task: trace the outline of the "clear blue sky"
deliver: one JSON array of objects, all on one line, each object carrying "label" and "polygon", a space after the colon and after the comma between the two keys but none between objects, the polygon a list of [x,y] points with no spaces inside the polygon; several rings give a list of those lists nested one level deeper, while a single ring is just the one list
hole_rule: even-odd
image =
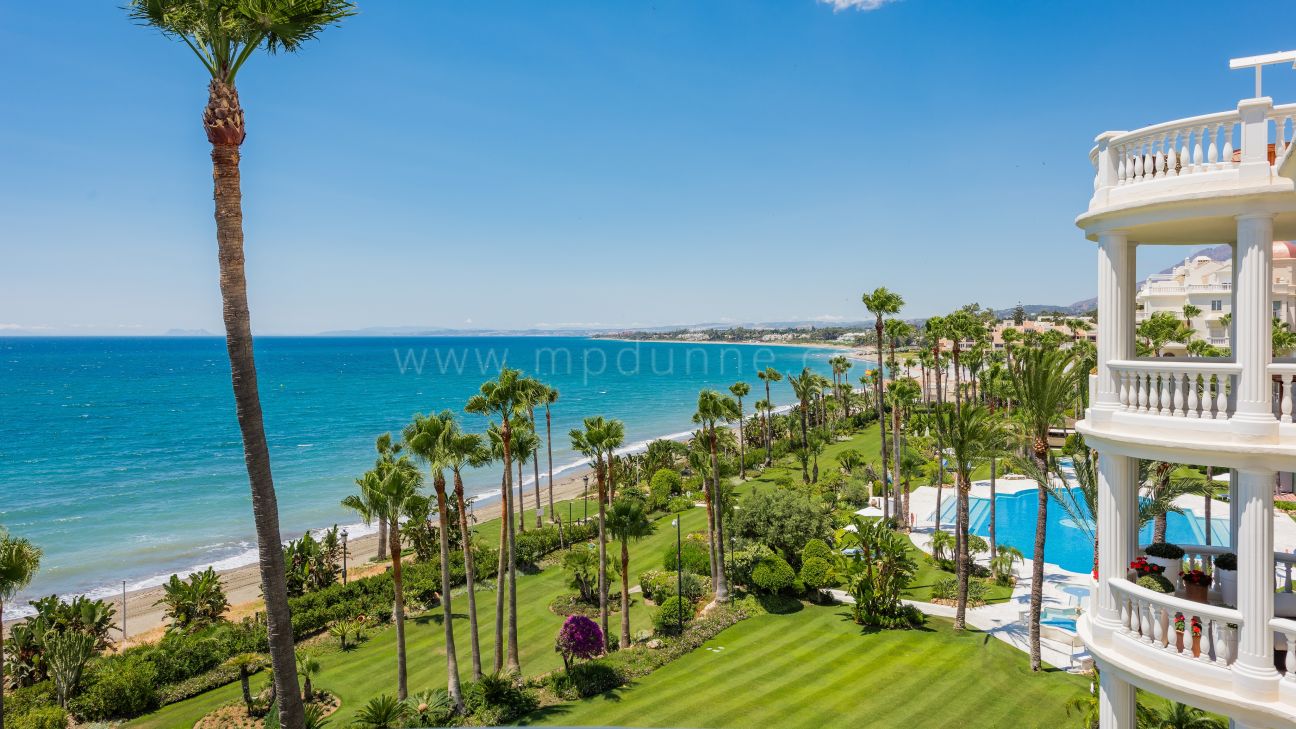
[{"label": "clear blue sky", "polygon": [[[568,324],[623,325],[865,316],[858,295],[880,284],[902,292],[914,317],[965,304],[1069,303],[1094,294],[1094,252],[1072,223],[1092,192],[1088,150],[1096,133],[1231,108],[1251,91],[1251,75],[1227,70],[1227,58],[1296,47],[1274,3],[1130,2],[987,2],[907,0],[840,8],[814,0],[726,0],[433,2],[361,0],[360,13],[293,56],[257,57],[238,78],[250,130],[242,158],[253,325],[264,334],[373,326],[522,327]],[[207,89],[202,68],[183,46],[130,23],[116,2],[84,0],[0,5],[0,62],[7,69],[0,137],[0,327],[55,333],[156,333],[173,327],[221,330],[207,145],[199,121]],[[1267,74],[1267,90],[1280,104],[1296,97],[1296,71],[1279,67]],[[1183,251],[1145,255],[1141,269],[1160,268]]]}]

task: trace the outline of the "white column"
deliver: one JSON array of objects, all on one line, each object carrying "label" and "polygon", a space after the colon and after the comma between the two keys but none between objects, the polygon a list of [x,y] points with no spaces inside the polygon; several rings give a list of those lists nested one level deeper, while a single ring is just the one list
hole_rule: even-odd
[{"label": "white column", "polygon": [[1099,686],[1099,729],[1136,729],[1136,691],[1133,685],[1116,677],[1109,671],[1100,673]]},{"label": "white column", "polygon": [[1100,324],[1097,335],[1097,383],[1095,396],[1091,405],[1091,414],[1096,421],[1105,419],[1119,407],[1119,385],[1114,374],[1107,364],[1110,360],[1127,359],[1132,356],[1133,326],[1133,246],[1123,232],[1108,232],[1099,235],[1098,256],[1098,308]]},{"label": "white column", "polygon": [[1127,456],[1100,454],[1098,466],[1098,511],[1096,524],[1098,537],[1098,592],[1097,607],[1091,625],[1096,638],[1106,640],[1121,627],[1120,608],[1107,580],[1125,576],[1137,547],[1137,460]]},{"label": "white column", "polygon": [[1262,439],[1277,439],[1277,421],[1272,412],[1272,383],[1267,368],[1272,358],[1272,338],[1271,326],[1273,218],[1271,214],[1245,214],[1237,217],[1236,282],[1234,289],[1234,321],[1236,325],[1232,351],[1242,370],[1236,388],[1236,410],[1231,426],[1234,432]]},{"label": "white column", "polygon": [[1268,622],[1274,617],[1275,583],[1273,561],[1273,488],[1275,473],[1269,470],[1247,468],[1238,470],[1237,502],[1230,506],[1240,511],[1237,545],[1238,610],[1242,613],[1243,623],[1240,630],[1237,661],[1233,665],[1234,689],[1240,694],[1259,701],[1277,700],[1279,676],[1273,662],[1274,637]]},{"label": "white column", "polygon": [[1272,174],[1272,168],[1268,160],[1268,144],[1269,136],[1267,114],[1273,107],[1272,99],[1268,96],[1241,100],[1237,106],[1242,120],[1240,137],[1241,151],[1241,159],[1239,167],[1239,176],[1243,181],[1268,182]]}]

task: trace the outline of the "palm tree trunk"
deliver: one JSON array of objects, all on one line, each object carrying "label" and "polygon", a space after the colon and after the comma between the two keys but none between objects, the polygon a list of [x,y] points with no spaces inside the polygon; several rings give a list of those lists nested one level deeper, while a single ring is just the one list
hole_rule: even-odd
[{"label": "palm tree trunk", "polygon": [[495,632],[493,673],[500,673],[503,667],[504,655],[504,647],[506,642],[504,624],[508,562],[508,538],[509,534],[508,523],[512,510],[511,501],[511,490],[508,483],[509,467],[505,466],[501,481],[501,520],[496,581]]},{"label": "palm tree trunk", "polygon": [[[301,729],[304,725],[304,709],[300,701],[295,665],[295,648],[289,608],[277,504],[259,396],[247,297],[241,201],[240,155],[238,144],[242,142],[241,136],[235,144],[217,143],[211,133],[215,210],[223,314],[237,418],[240,425],[258,545],[258,561],[266,606],[268,639],[275,679],[281,696],[280,721],[284,729]],[[213,79],[209,88],[208,112],[242,114],[235,88]]]},{"label": "palm tree trunk", "polygon": [[[1029,634],[1031,671],[1041,671],[1040,622],[1042,607],[1042,593],[1044,578],[1044,547],[1046,538],[1047,520],[1048,489],[1042,483],[1038,491],[1037,516],[1032,571],[1032,580],[1030,598],[1030,617]],[[1048,480],[1047,448],[1041,453],[1038,448],[1038,443],[1045,443],[1046,439],[1038,438],[1035,456],[1040,463],[1040,470]]]},{"label": "palm tree trunk", "polygon": [[[508,638],[506,668],[510,674],[520,674],[520,666],[518,648],[516,574],[515,525],[513,512],[510,508],[508,512],[508,587],[509,591],[508,630]],[[511,430],[508,418],[503,418],[502,436],[505,472],[511,474]]]},{"label": "palm tree trunk", "polygon": [[740,469],[740,479],[746,481],[745,466],[745,435],[743,417],[742,399],[740,395],[737,399],[740,413],[739,422]]},{"label": "palm tree trunk", "polygon": [[522,468],[524,464],[520,458],[517,462],[517,481],[518,507],[517,522],[521,531],[525,532],[526,528],[525,513],[525,498]]},{"label": "palm tree trunk", "polygon": [[716,566],[716,580],[712,583],[715,587],[715,599],[718,603],[728,599],[728,587],[724,567],[724,554],[722,513],[723,509],[718,462],[716,425],[712,421],[710,443],[712,475],[714,525],[713,534],[715,542]]},{"label": "palm tree trunk", "polygon": [[553,483],[551,423],[551,414],[549,405],[546,403],[545,409],[546,421],[546,438],[548,478],[547,485],[548,495],[549,517],[551,523],[555,521],[557,516],[554,505],[553,488]]},{"label": "palm tree trunk", "polygon": [[717,562],[713,527],[714,523],[713,508],[714,510],[712,491],[708,484],[709,479],[704,479],[702,484],[706,511],[706,535],[708,544],[709,568],[713,587],[718,585]]},{"label": "palm tree trunk", "polygon": [[242,697],[247,711],[250,717],[253,709],[253,702],[250,689],[249,675],[246,666],[240,666],[240,680]]},{"label": "palm tree trunk", "polygon": [[596,471],[598,491],[598,543],[599,559],[598,582],[600,617],[600,625],[606,646],[609,627],[608,587],[607,574],[607,544],[605,519],[606,509],[606,477],[607,463],[596,465]]},{"label": "palm tree trunk", "polygon": [[[938,466],[938,473],[934,531],[940,531],[941,526],[943,485],[944,475],[943,443],[938,429],[936,439],[937,451],[936,458]],[[939,353],[936,354],[937,364],[933,369],[936,388],[937,406],[938,410],[943,404],[942,378],[939,363]]]},{"label": "palm tree trunk", "polygon": [[627,540],[621,539],[621,631],[619,647],[624,650],[630,648],[630,620],[629,611],[630,607],[628,578],[629,558]]},{"label": "palm tree trunk", "polygon": [[766,451],[766,466],[768,467],[772,462],[772,444],[770,430],[770,416],[772,407],[769,380],[765,380],[766,398],[766,407],[764,411],[764,432]]},{"label": "palm tree trunk", "polygon": [[[463,709],[463,702],[458,667],[453,622],[453,613],[451,601],[450,555],[448,531],[449,521],[444,477],[439,471],[434,478],[434,486],[437,498],[440,551],[441,584],[446,657],[448,677],[447,689],[456,712],[461,713]],[[462,539],[467,540],[466,532],[461,534]]]},{"label": "palm tree trunk", "polygon": [[475,593],[475,569],[464,495],[464,488],[460,472],[456,469],[454,473],[454,485],[464,561],[470,633],[470,643],[472,662],[472,681],[479,681],[482,675]]},{"label": "palm tree trunk", "polygon": [[388,559],[388,536],[387,521],[384,519],[378,519],[378,549],[377,560],[384,561]]},{"label": "palm tree trunk", "polygon": [[889,493],[886,483],[889,471],[888,460],[887,440],[886,436],[887,430],[884,407],[885,379],[885,372],[883,368],[883,317],[879,315],[876,321],[876,350],[878,358],[878,376],[875,395],[880,435],[881,460],[883,479],[883,494],[884,516],[890,519],[890,500],[886,497]]},{"label": "palm tree trunk", "polygon": [[397,678],[397,698],[402,702],[408,697],[406,652],[404,618],[404,603],[402,573],[402,564],[398,522],[393,522],[389,531],[390,545],[390,552],[393,568],[394,602],[394,620],[395,624],[398,671]]},{"label": "palm tree trunk", "polygon": [[901,469],[900,422],[900,408],[896,405],[892,406],[892,422],[893,466],[892,490],[894,502],[893,515],[901,520],[902,525],[907,525],[907,514],[901,513],[902,499],[900,486],[901,478],[900,473]]},{"label": "palm tree trunk", "polygon": [[954,630],[963,630],[965,626],[968,592],[968,584],[970,568],[968,542],[969,498],[970,484],[961,472],[958,477],[957,494],[958,543],[956,547],[957,558],[956,571],[958,585],[956,611],[954,622]]}]

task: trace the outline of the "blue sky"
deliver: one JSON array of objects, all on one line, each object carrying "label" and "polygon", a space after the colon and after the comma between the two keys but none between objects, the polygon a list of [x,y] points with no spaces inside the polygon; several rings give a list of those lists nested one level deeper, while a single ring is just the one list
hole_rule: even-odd
[{"label": "blue sky", "polygon": [[[361,0],[360,13],[293,56],[255,58],[238,78],[250,130],[242,158],[253,326],[268,335],[373,326],[518,327],[864,317],[859,293],[882,284],[902,292],[914,317],[942,312],[962,304],[1069,303],[1094,294],[1094,253],[1072,223],[1092,192],[1087,152],[1096,133],[1231,108],[1252,89],[1249,73],[1227,71],[1227,58],[1296,47],[1272,3],[1231,2],[1226,20],[1216,2],[1038,2],[742,0],[411,2]],[[202,69],[183,46],[130,23],[115,2],[0,4],[0,62],[9,69],[0,132],[0,331],[148,334],[175,328],[221,330],[207,145],[199,121],[207,90]],[[1266,75],[1266,92],[1281,104],[1296,96],[1296,71],[1277,67]],[[1139,267],[1156,270],[1184,253],[1149,250]]]}]

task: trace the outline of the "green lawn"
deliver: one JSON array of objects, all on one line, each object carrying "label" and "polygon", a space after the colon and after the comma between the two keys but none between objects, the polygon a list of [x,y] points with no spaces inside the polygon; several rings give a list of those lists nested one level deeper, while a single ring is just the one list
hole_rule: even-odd
[{"label": "green lawn", "polygon": [[[918,570],[905,594],[905,598],[925,602],[930,602],[932,589],[938,580],[944,577],[953,576],[954,573],[944,571],[937,566],[932,558],[915,546],[910,545],[911,556],[919,566]],[[989,581],[986,598],[988,603],[995,603],[1006,602],[1011,598],[1012,588],[1001,586]]]},{"label": "green lawn", "polygon": [[756,616],[723,632],[708,644],[628,687],[598,698],[543,709],[534,716],[536,723],[574,726],[701,727],[803,727],[810,729],[859,726],[900,727],[910,726],[1007,727],[1055,727],[1069,725],[1064,706],[1067,700],[1088,690],[1089,680],[1054,670],[1031,675],[1024,654],[982,632],[955,634],[949,621],[930,618],[926,630],[867,633],[851,621],[846,607],[808,607],[794,614]]}]

